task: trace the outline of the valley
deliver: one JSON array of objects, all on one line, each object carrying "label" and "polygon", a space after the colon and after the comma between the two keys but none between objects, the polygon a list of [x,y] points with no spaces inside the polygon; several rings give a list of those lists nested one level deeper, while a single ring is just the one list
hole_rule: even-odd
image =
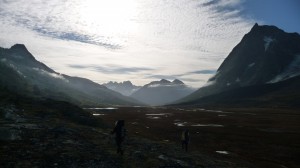
[{"label": "valley", "polygon": [[[35,58],[23,44],[16,44],[9,48],[0,48],[0,167],[107,167],[111,168],[126,167],[159,167],[163,168],[200,167],[216,168],[223,167],[243,167],[298,168],[300,164],[298,157],[300,153],[300,123],[299,104],[300,92],[299,88],[300,80],[300,37],[298,33],[287,33],[275,26],[261,25],[255,24],[252,28],[231,51],[217,70],[198,70],[175,75],[172,79],[163,79],[160,71],[156,71],[155,81],[151,81],[143,86],[136,86],[128,80],[120,83],[111,81],[103,84],[88,79],[75,76],[70,76],[57,72]],[[199,74],[207,73],[211,75],[205,85],[196,90],[175,77],[181,78],[185,75]],[[111,134],[117,120],[124,120],[127,132],[120,126],[118,136],[122,138],[126,134],[124,145],[124,155],[117,154],[115,136]],[[127,70],[129,74],[133,74],[139,70],[154,70],[150,68],[137,68],[113,67],[103,72],[113,76],[112,70],[120,72]],[[190,133],[190,140],[188,153],[181,148],[181,132],[188,129]],[[68,65],[82,70],[89,67],[102,71],[102,61],[98,66]],[[193,77],[185,80],[195,81],[200,80]]]},{"label": "valley", "polygon": [[[232,167],[298,167],[300,163],[297,157],[299,154],[300,126],[299,122],[300,116],[297,110],[289,109],[240,108],[232,109],[228,108],[222,109],[209,110],[193,108],[138,107],[121,107],[116,109],[112,109],[88,110],[94,114],[101,114],[94,117],[101,118],[103,122],[112,128],[116,120],[120,119],[124,119],[126,123],[125,125],[128,130],[128,137],[141,137],[178,148],[181,147],[180,140],[181,132],[185,129],[189,129],[191,135],[191,139],[187,156],[197,160],[202,160],[203,158],[192,157],[196,154],[208,156],[223,163],[222,168],[227,166]],[[205,165],[205,161],[203,161],[204,167],[218,167],[216,162],[211,165]],[[168,151],[164,151],[167,156],[172,156],[177,155]]]}]

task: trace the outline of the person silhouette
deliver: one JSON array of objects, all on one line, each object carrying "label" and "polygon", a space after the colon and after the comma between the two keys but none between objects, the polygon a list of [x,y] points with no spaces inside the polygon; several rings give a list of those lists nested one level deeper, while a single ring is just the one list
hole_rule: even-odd
[{"label": "person silhouette", "polygon": [[117,147],[117,153],[123,155],[122,142],[124,141],[126,132],[125,125],[125,121],[123,120],[118,120],[117,122],[116,120],[115,126],[112,132],[110,133],[112,134],[116,134],[115,137],[115,139]]},{"label": "person silhouette", "polygon": [[189,130],[187,129],[185,129],[182,133],[181,137],[182,149],[185,149],[186,153],[188,150],[188,144],[190,139]]}]

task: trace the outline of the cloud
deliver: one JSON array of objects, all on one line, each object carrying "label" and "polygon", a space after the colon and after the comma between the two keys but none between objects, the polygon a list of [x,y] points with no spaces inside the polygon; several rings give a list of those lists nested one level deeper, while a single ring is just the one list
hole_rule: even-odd
[{"label": "cloud", "polygon": [[196,77],[188,77],[190,73],[186,73],[188,74],[184,74],[170,75],[145,75],[146,80],[147,79],[156,80],[164,79],[171,80],[178,79],[184,82],[184,83],[188,82],[186,83],[205,83],[206,81],[207,80]]},{"label": "cloud", "polygon": [[181,77],[178,75],[146,75],[145,78],[148,79],[160,79],[158,80],[162,79],[173,80],[179,78],[177,77]]},{"label": "cloud", "polygon": [[105,47],[111,49],[119,49],[122,47],[118,44],[115,44],[107,42],[105,42],[102,40],[98,40],[94,39],[91,35],[82,34],[74,32],[62,32],[56,31],[58,32],[48,31],[44,29],[34,28],[32,29],[43,35],[59,39],[66,40],[71,40],[84,43],[92,44]]},{"label": "cloud", "polygon": [[48,36],[54,38],[65,40],[69,40],[102,46],[111,49],[121,49],[121,44],[117,43],[112,37],[97,33],[81,30],[87,28],[85,24],[87,24],[81,19],[87,19],[81,16],[80,12],[83,5],[80,1],[74,0],[68,0],[64,1],[56,0],[46,2],[41,0],[36,0],[33,2],[29,3],[25,0],[12,1],[0,0],[0,15],[2,22],[10,24],[27,28],[33,31],[38,33],[43,36]]},{"label": "cloud", "polygon": [[232,10],[234,8],[241,7],[241,4],[245,1],[243,0],[211,0],[204,2],[199,5],[199,7],[210,7],[214,8],[219,11],[230,10]]},{"label": "cloud", "polygon": [[199,70],[197,71],[190,72],[188,73],[195,74],[214,74],[218,71],[214,70]]},{"label": "cloud", "polygon": [[85,77],[95,81],[104,82],[113,80],[118,81],[130,80],[137,85],[142,85],[156,79],[173,79],[177,78],[192,86],[199,87],[204,84],[217,68],[232,49],[251,28],[254,21],[241,15],[243,0],[205,0],[201,1],[189,0],[168,0],[160,1],[138,0],[114,0],[106,1],[88,0],[84,1],[78,0],[53,0],[49,1],[37,0],[28,1],[24,0],[18,0],[12,1],[0,0],[0,45],[8,47],[16,43],[24,43],[37,59],[58,72],[73,76]]},{"label": "cloud", "polygon": [[109,65],[105,66],[93,65],[69,65],[69,67],[79,69],[91,69],[93,71],[100,72],[106,74],[129,74],[154,70],[150,68],[136,67],[123,67],[119,65]]},{"label": "cloud", "polygon": [[46,76],[53,78],[60,79],[66,82],[70,82],[65,78],[64,78],[62,74],[51,73],[46,71],[42,69],[37,68],[33,68],[33,70],[38,72],[43,75]]}]

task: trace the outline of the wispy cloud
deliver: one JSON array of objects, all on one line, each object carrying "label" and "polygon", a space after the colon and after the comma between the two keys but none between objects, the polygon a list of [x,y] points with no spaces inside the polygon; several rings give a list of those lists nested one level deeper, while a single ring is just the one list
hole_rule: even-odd
[{"label": "wispy cloud", "polygon": [[181,76],[179,75],[153,75],[149,74],[144,76],[146,77],[144,78],[149,79],[153,79],[158,80],[162,79],[171,80],[177,79]]},{"label": "wispy cloud", "polygon": [[200,70],[196,71],[188,72],[191,74],[214,74],[218,71],[214,70]]},{"label": "wispy cloud", "polygon": [[118,44],[109,43],[109,41],[105,42],[102,38],[102,40],[96,40],[93,36],[74,32],[63,32],[55,31],[57,32],[49,31],[48,31],[44,29],[34,28],[32,29],[39,33],[40,33],[43,35],[48,36],[54,38],[65,40],[71,40],[84,43],[92,44],[102,46],[111,49],[119,49],[122,47]]},{"label": "wispy cloud", "polygon": [[118,44],[112,37],[83,30],[85,27],[84,22],[78,18],[81,18],[80,13],[82,7],[82,3],[77,0],[68,0],[64,1],[56,0],[49,1],[35,0],[29,3],[25,0],[12,1],[0,0],[0,16],[3,22],[27,28],[38,33],[43,36],[48,36],[54,38],[65,40],[69,40],[102,46],[111,49],[120,49],[122,44]]},{"label": "wispy cloud", "polygon": [[201,1],[187,0],[171,0],[159,1],[137,0],[112,0],[108,1],[88,0],[84,1],[78,0],[53,0],[49,1],[39,0],[33,0],[29,2],[25,0],[0,0],[0,45],[7,47],[16,43],[24,43],[36,57],[57,71],[71,75],[86,77],[96,81],[105,82],[112,80],[131,80],[140,86],[154,79],[164,78],[169,79],[178,78],[191,85],[201,87],[214,72],[232,49],[250,29],[254,21],[246,18],[241,15],[243,0],[205,0]]},{"label": "wispy cloud", "polygon": [[93,65],[80,65],[82,64],[76,65],[76,64],[74,65],[69,65],[69,67],[79,69],[89,69],[93,71],[99,72],[107,74],[129,74],[148,71],[154,70],[150,68],[136,67],[123,67],[120,65],[109,65],[105,66]]}]

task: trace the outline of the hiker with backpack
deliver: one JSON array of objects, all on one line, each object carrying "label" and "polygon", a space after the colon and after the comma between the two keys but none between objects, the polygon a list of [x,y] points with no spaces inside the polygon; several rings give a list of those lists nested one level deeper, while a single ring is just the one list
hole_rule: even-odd
[{"label": "hiker with backpack", "polygon": [[123,155],[122,144],[122,143],[124,140],[126,135],[125,122],[124,120],[118,120],[117,122],[116,120],[115,126],[112,132],[110,133],[113,134],[117,134],[115,135],[115,139],[117,146],[117,153]]},{"label": "hiker with backpack", "polygon": [[182,145],[182,149],[185,149],[186,153],[188,150],[188,144],[190,140],[189,130],[187,129],[186,129],[182,132],[181,139]]}]

